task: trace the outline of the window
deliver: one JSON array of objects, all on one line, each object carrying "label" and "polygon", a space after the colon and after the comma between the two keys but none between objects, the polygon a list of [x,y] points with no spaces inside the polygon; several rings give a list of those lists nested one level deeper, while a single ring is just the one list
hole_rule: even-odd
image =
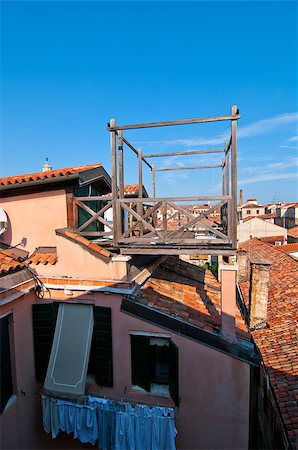
[{"label": "window", "polygon": [[[93,316],[94,322],[90,353],[89,359],[88,372],[94,375],[96,383],[102,386],[113,386],[112,342],[111,308],[103,307],[93,306]],[[34,342],[35,368],[36,378],[40,380],[44,380],[47,372],[53,341],[57,319],[59,303],[55,302],[47,304],[33,304],[33,322]],[[70,307],[75,305],[68,304]]]},{"label": "window", "polygon": [[257,209],[256,212],[257,216],[259,213],[259,209]]},{"label": "window", "polygon": [[251,210],[249,209],[247,209],[246,213],[247,215],[251,214]]},{"label": "window", "polygon": [[132,384],[139,387],[152,394],[161,395],[170,394],[175,404],[179,406],[178,375],[178,347],[168,338],[139,335],[131,335],[131,351],[132,373]]},{"label": "window", "polygon": [[0,319],[0,331],[1,353],[1,365],[0,369],[1,373],[0,380],[1,378],[1,396],[0,400],[1,404],[1,414],[3,413],[9,401],[13,395],[13,388],[12,371],[11,356],[10,333],[10,325],[12,321],[12,313]]}]

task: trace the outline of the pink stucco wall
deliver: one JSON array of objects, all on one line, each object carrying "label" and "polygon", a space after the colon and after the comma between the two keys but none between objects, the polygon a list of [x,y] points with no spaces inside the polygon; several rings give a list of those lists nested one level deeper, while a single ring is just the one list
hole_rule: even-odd
[{"label": "pink stucco wall", "polygon": [[[177,415],[176,423],[178,431],[177,442],[177,449],[248,449],[249,413],[249,365],[196,342],[121,312],[120,307],[122,296],[114,294],[107,295],[100,293],[82,294],[78,293],[72,297],[71,301],[94,301],[96,305],[112,307],[113,358],[114,388],[101,388],[96,385],[89,386],[89,392],[121,398],[126,386],[126,397],[143,402],[157,402],[161,404],[173,405],[172,400],[147,394],[133,392],[131,386],[131,364],[130,331],[153,332],[169,334],[179,349],[179,378],[180,406]],[[5,432],[2,438],[2,448],[91,448],[73,440],[70,436],[59,435],[54,441],[42,430],[40,397],[37,392],[39,387],[35,382],[34,369],[31,305],[35,297],[31,294],[14,305],[6,305],[7,309],[13,309],[16,369],[18,374],[17,385],[18,398],[1,417],[2,425]],[[41,301],[52,301],[65,299],[63,291],[51,291],[51,300],[45,299]],[[21,388],[26,394],[21,394]]]},{"label": "pink stucco wall", "polygon": [[31,194],[9,197],[0,199],[0,205],[4,210],[8,217],[8,230],[0,237],[4,242],[10,245],[18,245],[25,237],[26,243],[22,248],[32,253],[37,246],[56,246],[56,240],[55,229],[66,227],[67,221],[66,194],[64,190],[58,190],[56,191],[42,192]]}]

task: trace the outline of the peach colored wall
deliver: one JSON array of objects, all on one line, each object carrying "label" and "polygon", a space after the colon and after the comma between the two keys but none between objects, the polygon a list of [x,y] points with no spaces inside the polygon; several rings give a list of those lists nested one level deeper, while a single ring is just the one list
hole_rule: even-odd
[{"label": "peach colored wall", "polygon": [[58,190],[56,191],[42,192],[5,198],[0,199],[0,204],[8,216],[8,229],[1,237],[4,242],[11,245],[17,245],[24,237],[27,241],[23,248],[31,253],[39,246],[56,246],[56,240],[55,229],[66,227],[67,221],[66,194],[64,190]]},{"label": "peach colored wall", "polygon": [[[249,409],[249,365],[217,351],[121,312],[120,307],[122,296],[113,294],[95,294],[73,296],[71,301],[95,301],[96,305],[112,307],[113,353],[114,387],[101,389],[95,385],[90,386],[89,391],[101,395],[123,396],[125,386],[127,396],[140,401],[172,405],[172,400],[131,391],[131,370],[130,331],[145,331],[169,334],[179,349],[179,387],[181,403],[177,415],[176,425],[178,430],[177,449],[248,449]],[[61,434],[53,441],[43,430],[40,397],[37,391],[40,386],[35,383],[32,326],[32,304],[35,294],[31,294],[1,308],[1,315],[4,310],[13,310],[14,320],[15,359],[18,376],[17,383],[18,398],[1,417],[2,439],[1,448],[13,449],[82,448],[91,448],[82,444],[68,436]],[[52,291],[50,300],[60,300],[66,298],[62,292]]]}]

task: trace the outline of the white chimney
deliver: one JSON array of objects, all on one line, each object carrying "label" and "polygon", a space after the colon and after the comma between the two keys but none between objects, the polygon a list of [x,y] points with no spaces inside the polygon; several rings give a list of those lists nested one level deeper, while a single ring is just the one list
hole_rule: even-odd
[{"label": "white chimney", "polygon": [[50,171],[52,170],[52,166],[50,166],[48,162],[48,158],[46,156],[46,161],[44,165],[43,166],[43,170],[42,170],[43,172]]},{"label": "white chimney", "polygon": [[250,260],[251,267],[250,286],[249,313],[250,329],[258,329],[265,328],[267,324],[267,308],[268,304],[269,282],[269,274],[271,262],[267,260],[260,258],[255,258]]}]

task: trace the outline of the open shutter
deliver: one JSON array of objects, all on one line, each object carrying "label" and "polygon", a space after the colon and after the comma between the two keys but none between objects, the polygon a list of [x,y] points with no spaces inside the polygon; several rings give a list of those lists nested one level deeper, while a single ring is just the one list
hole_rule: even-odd
[{"label": "open shutter", "polygon": [[2,413],[9,399],[13,393],[12,379],[11,362],[10,350],[9,329],[9,318],[7,315],[0,320],[1,356],[1,364],[0,368],[1,382],[1,395],[0,399],[1,403],[1,408],[0,412]]},{"label": "open shutter", "polygon": [[131,350],[132,372],[132,384],[137,385],[150,393],[150,377],[151,373],[150,368],[150,340],[148,337],[131,335]]},{"label": "open shutter", "polygon": [[33,304],[33,326],[34,344],[35,366],[36,379],[44,379],[46,374],[51,351],[57,316],[58,308],[58,303],[43,304]]},{"label": "open shutter", "polygon": [[112,341],[111,308],[95,306],[94,309],[94,339],[95,361],[95,379],[98,385],[112,387],[113,385],[113,376]]},{"label": "open shutter", "polygon": [[169,347],[169,389],[171,397],[173,400],[176,406],[179,406],[179,379],[178,356],[178,347],[171,341],[170,340]]}]

